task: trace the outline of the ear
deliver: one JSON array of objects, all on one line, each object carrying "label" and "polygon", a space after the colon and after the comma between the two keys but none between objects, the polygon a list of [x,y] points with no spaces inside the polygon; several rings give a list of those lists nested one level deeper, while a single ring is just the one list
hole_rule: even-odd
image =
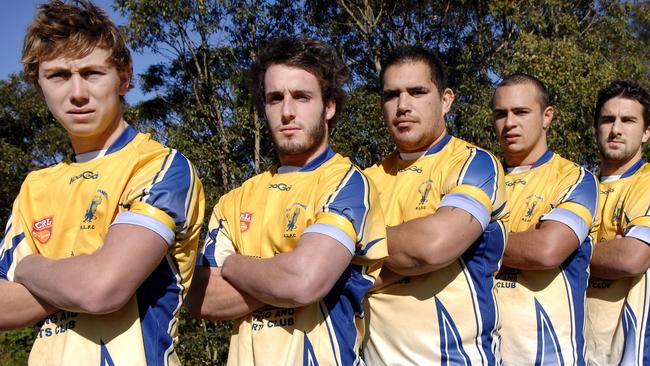
[{"label": "ear", "polygon": [[442,102],[442,107],[443,117],[450,111],[451,107],[452,104],[455,98],[455,96],[453,90],[449,88],[447,88],[443,91],[441,100]]},{"label": "ear", "polygon": [[131,76],[131,72],[125,71],[123,72],[119,72],[120,83],[118,92],[121,97],[123,97],[127,92],[129,88],[130,84]]},{"label": "ear", "polygon": [[325,117],[326,121],[328,121],[332,118],[333,118],[336,112],[336,101],[333,99],[331,99],[326,103],[325,108]]},{"label": "ear", "polygon": [[644,129],[644,131],[642,137],[642,143],[646,143],[650,137],[650,125]]},{"label": "ear", "polygon": [[542,125],[543,130],[547,130],[550,126],[551,125],[554,113],[554,108],[551,106],[547,106],[543,112],[543,116]]}]

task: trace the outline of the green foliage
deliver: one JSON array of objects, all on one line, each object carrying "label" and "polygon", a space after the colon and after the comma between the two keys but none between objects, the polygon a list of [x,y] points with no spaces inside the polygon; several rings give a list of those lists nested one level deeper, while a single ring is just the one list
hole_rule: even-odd
[{"label": "green foliage", "polygon": [[34,332],[32,328],[25,328],[23,329],[5,332],[0,332],[0,365],[7,366],[19,366],[26,365],[30,350],[33,342]]}]

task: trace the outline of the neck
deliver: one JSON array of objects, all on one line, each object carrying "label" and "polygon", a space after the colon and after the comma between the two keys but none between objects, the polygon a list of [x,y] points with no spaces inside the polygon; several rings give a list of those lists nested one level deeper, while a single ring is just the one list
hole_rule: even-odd
[{"label": "neck", "polygon": [[108,149],[112,144],[121,134],[125,130],[127,126],[126,122],[121,118],[115,122],[104,131],[98,135],[94,136],[70,136],[71,143],[75,154],[82,154],[88,152],[106,149]]},{"label": "neck", "polygon": [[600,169],[600,175],[605,176],[622,175],[627,171],[642,158],[642,154],[640,150],[631,158],[625,161],[618,161],[610,160],[601,156],[602,161]]},{"label": "neck", "polygon": [[405,149],[398,146],[397,147],[397,151],[400,153],[408,154],[423,153],[429,150],[434,146],[440,142],[447,134],[447,133],[446,129],[445,129],[429,144],[421,148],[413,149]]},{"label": "neck", "polygon": [[516,154],[506,152],[504,155],[506,164],[509,167],[514,167],[521,166],[532,165],[540,159],[548,149],[546,142],[545,141],[529,151],[524,153]]},{"label": "neck", "polygon": [[303,153],[297,154],[280,154],[278,155],[281,166],[295,166],[302,167],[306,165],[317,157],[321,155],[327,148],[327,139],[325,139],[324,142],[314,147],[308,151]]}]

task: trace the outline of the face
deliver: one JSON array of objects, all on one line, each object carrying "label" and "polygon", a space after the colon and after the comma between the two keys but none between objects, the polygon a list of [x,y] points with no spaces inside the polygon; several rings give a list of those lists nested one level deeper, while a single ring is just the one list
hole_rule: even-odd
[{"label": "face", "polygon": [[336,105],[333,101],[324,105],[318,79],[312,73],[300,68],[278,64],[269,66],[264,75],[265,104],[265,112],[270,132],[282,164],[301,166],[323,151],[327,145],[327,121],[334,116]]},{"label": "face", "polygon": [[79,153],[107,148],[119,132],[122,118],[122,106],[120,97],[124,95],[128,88],[128,75],[120,76],[116,68],[107,60],[111,53],[107,50],[96,48],[87,56],[77,59],[69,59],[61,57],[39,63],[38,86],[51,112],[57,120],[66,130],[71,139],[75,152]]},{"label": "face", "polygon": [[446,130],[445,115],[449,111],[454,98],[452,90],[448,88],[441,93],[431,78],[431,72],[429,67],[425,62],[416,61],[391,65],[386,70],[383,77],[382,106],[385,121],[394,141],[400,152],[411,152],[424,151],[441,138]]},{"label": "face", "polygon": [[547,150],[546,129],[550,126],[553,116],[553,108],[549,106],[542,108],[539,92],[533,84],[529,83],[519,84],[499,87],[495,92],[493,110],[493,115],[496,133],[501,146],[504,151],[507,163],[512,166],[532,164]]},{"label": "face", "polygon": [[644,127],[643,110],[643,106],[635,100],[621,97],[615,97],[604,103],[601,109],[600,118],[597,125],[597,137],[599,149],[603,159],[606,164],[623,166],[627,163],[633,164],[642,156],[642,145],[647,141],[650,136],[650,128]]}]

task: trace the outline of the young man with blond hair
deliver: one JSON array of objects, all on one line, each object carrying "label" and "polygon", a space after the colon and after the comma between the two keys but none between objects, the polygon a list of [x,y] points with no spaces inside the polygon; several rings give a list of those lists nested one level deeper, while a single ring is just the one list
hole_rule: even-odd
[{"label": "young man with blond hair", "polygon": [[26,79],[34,84],[53,115],[68,133],[74,154],[57,165],[29,173],[16,199],[0,250],[0,329],[10,329],[31,325],[41,320],[29,361],[30,365],[179,365],[175,349],[180,307],[192,277],[204,205],[202,186],[190,162],[175,150],[165,147],[131,128],[123,118],[122,98],[127,91],[132,72],[130,54],[117,28],[104,12],[88,1],[72,2],[53,1],[42,5],[27,31],[22,58]]}]

